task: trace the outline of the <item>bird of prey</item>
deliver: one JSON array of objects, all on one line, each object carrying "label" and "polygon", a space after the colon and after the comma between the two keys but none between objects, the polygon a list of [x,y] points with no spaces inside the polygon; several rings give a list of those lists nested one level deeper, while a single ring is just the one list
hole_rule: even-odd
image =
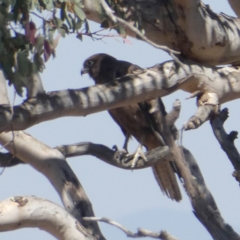
[{"label": "bird of prey", "polygon": [[[151,108],[152,100],[137,104],[132,104],[108,110],[109,113],[114,120],[120,127],[123,133],[127,139],[132,136],[141,144],[145,146],[148,151],[163,145],[153,132],[153,130],[148,118],[146,116],[150,114],[145,108]],[[144,70],[138,66],[126,61],[121,61],[107,54],[99,53],[101,54],[96,54],[88,58],[84,61],[81,73],[82,74],[88,73],[91,78],[95,81],[95,84],[103,84],[112,81],[117,81],[119,78],[137,71],[143,72]],[[162,161],[157,163],[152,167],[154,175],[162,191],[169,197],[174,200],[179,201],[181,200],[181,193],[172,166],[169,161]],[[125,140],[124,147],[127,145],[127,140]],[[166,115],[165,108],[163,113]],[[160,97],[158,101],[161,101]],[[150,116],[154,118],[154,115]]]}]

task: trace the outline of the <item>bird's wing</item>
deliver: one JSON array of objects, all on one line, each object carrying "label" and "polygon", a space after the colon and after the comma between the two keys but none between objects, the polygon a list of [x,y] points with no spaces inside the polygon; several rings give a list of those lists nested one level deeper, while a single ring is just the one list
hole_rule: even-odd
[{"label": "bird's wing", "polygon": [[[164,137],[160,134],[162,133],[161,128],[161,122],[166,115],[167,114],[165,110],[164,104],[160,98],[157,98],[150,101],[147,101],[139,104],[139,106],[144,113],[147,121],[151,127],[151,133],[147,134],[156,136],[154,138],[151,136],[146,138],[145,143],[146,147],[150,150],[155,148],[161,146],[165,145]],[[163,160],[157,163],[153,167],[153,172],[156,179],[162,191],[169,197],[174,200],[179,201],[182,199],[181,194],[174,171],[173,167],[175,162],[174,159],[172,161],[167,160]],[[156,111],[160,111],[160,114],[156,114]]]},{"label": "bird's wing", "polygon": [[[134,136],[138,142],[142,144],[149,150],[165,145],[164,141],[161,142],[157,136],[158,133],[161,137],[159,130],[156,126],[158,123],[158,119],[155,118],[156,114],[151,114],[150,110],[154,108],[154,105],[156,100],[147,101],[139,104],[133,104],[126,106],[109,110],[110,115],[112,116],[114,120],[120,127],[126,136],[128,134]],[[169,197],[177,201],[181,201],[181,195],[177,180],[171,165],[168,160],[161,160],[153,166],[153,172],[156,179],[162,191]],[[163,104],[162,112],[163,110],[163,115],[167,115]]]}]

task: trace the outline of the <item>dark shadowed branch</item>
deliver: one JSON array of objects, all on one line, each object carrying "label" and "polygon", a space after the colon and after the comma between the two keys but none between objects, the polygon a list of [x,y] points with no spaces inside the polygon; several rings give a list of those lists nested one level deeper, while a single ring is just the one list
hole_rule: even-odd
[{"label": "dark shadowed branch", "polygon": [[194,211],[193,211],[195,215],[198,219],[205,227],[214,239],[219,240],[230,240],[228,239],[240,240],[239,236],[233,229],[230,225],[225,222],[221,215],[221,214],[213,197],[206,185],[203,177],[197,163],[192,154],[188,150],[184,148],[183,150],[185,159],[188,165],[192,175],[192,183],[195,188],[197,194],[194,198],[190,196],[191,203]]},{"label": "dark shadowed branch", "polygon": [[[191,174],[191,183],[196,193],[194,197],[189,195],[194,211],[194,213],[199,220],[207,229],[214,239],[223,240],[230,240],[228,239],[240,240],[240,237],[233,230],[230,225],[226,224],[220,213],[213,197],[211,193],[208,189],[205,183],[202,175],[196,161],[192,155],[188,150],[184,148],[183,152],[185,160],[189,167]],[[114,158],[116,151],[109,148],[105,146],[99,144],[87,143],[81,143],[77,145],[56,147],[61,151],[67,156],[71,156],[82,155],[87,154],[95,156],[102,160],[115,166],[120,167],[127,169],[131,169],[131,161],[127,163],[128,167],[124,166],[119,159]],[[155,162],[153,161],[160,158],[164,159],[163,155],[171,154],[167,146],[165,147],[160,147],[150,151],[146,155],[148,162],[147,164],[143,161],[138,161],[138,163],[135,169],[150,166]],[[161,150],[164,148],[164,151]]]},{"label": "dark shadowed branch", "polygon": [[[55,149],[59,150],[66,158],[86,155],[90,155],[94,156],[103,161],[107,163],[120,168],[132,170],[132,161],[135,154],[127,154],[125,150],[122,149],[118,150],[117,148],[113,149],[108,148],[108,147],[101,144],[96,144],[89,142],[76,143],[78,144],[57,146]],[[171,154],[168,147],[164,146],[165,147],[160,147],[152,150],[146,153],[145,155],[148,160],[147,162],[143,160],[139,160],[134,168],[135,169],[140,169],[144,168],[149,167],[155,164],[159,159],[164,160]],[[14,166],[20,163],[24,163],[19,158],[13,157],[11,153],[0,153],[0,167],[9,167]]]},{"label": "dark shadowed branch", "polygon": [[228,135],[226,132],[223,126],[228,117],[228,110],[229,109],[225,108],[220,112],[221,113],[211,120],[211,124],[213,131],[213,132],[221,147],[224,150],[232,164],[235,170],[233,174],[233,175],[239,183],[240,181],[240,156],[238,151],[234,144],[234,140],[237,138],[238,132],[234,131],[231,131]]}]

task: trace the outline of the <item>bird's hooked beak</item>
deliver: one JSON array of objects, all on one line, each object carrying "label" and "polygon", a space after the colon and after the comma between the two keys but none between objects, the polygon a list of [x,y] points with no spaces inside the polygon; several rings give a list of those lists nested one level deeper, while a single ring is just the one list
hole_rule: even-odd
[{"label": "bird's hooked beak", "polygon": [[81,70],[81,75],[88,73],[89,73],[89,68],[83,67]]}]

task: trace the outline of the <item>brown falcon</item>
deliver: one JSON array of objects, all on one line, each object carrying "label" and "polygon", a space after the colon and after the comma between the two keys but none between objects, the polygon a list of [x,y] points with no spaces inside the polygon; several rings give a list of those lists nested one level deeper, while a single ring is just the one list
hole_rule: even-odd
[{"label": "brown falcon", "polygon": [[[108,111],[114,120],[120,127],[127,139],[133,135],[139,143],[145,146],[148,151],[163,145],[153,132],[153,130],[146,116],[150,113],[145,112],[144,106],[151,106],[152,102],[150,101],[146,101],[140,104],[133,104],[113,109]],[[121,77],[143,69],[138,66],[126,61],[121,61],[109,55],[101,53],[102,54],[95,54],[84,61],[81,73],[82,74],[88,73],[90,77],[94,80],[96,84],[103,84],[108,82],[117,80]],[[162,191],[169,197],[174,200],[179,201],[181,200],[181,194],[171,163],[166,161],[162,161],[157,163],[152,167],[154,175]],[[126,147],[127,140],[126,139],[124,146]],[[165,109],[164,110],[164,114],[166,114]]]}]

